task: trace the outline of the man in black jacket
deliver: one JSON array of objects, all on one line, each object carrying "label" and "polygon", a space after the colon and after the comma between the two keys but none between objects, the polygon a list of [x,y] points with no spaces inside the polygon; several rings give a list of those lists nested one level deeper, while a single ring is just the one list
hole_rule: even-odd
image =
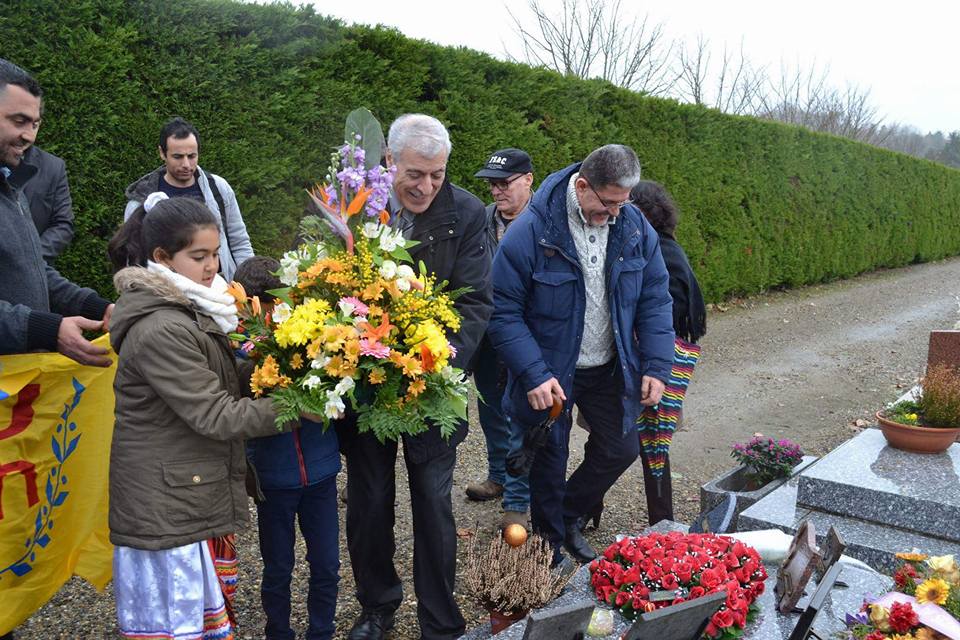
[{"label": "man in black jacket", "polygon": [[51,265],[70,243],[74,234],[74,215],[64,159],[31,145],[24,154],[22,161],[12,172],[10,181],[13,186],[22,190],[27,199],[33,221],[40,236],[41,249],[44,260]]},{"label": "man in black jacket", "polygon": [[[471,290],[454,302],[462,320],[460,332],[447,336],[458,352],[451,365],[464,368],[468,366],[482,336],[492,308],[489,280],[491,250],[482,202],[468,192],[450,183],[445,174],[451,145],[447,131],[437,119],[423,114],[406,114],[389,127],[387,160],[398,167],[389,203],[393,225],[418,244],[409,251],[415,264],[422,261],[438,281],[448,281],[450,290],[467,287]],[[362,613],[349,633],[350,640],[379,640],[394,625],[394,614],[402,600],[402,584],[393,564],[396,441],[379,442],[371,432],[359,434],[351,423],[337,427],[348,470],[347,541]],[[456,565],[457,540],[451,498],[457,444],[466,437],[466,421],[448,441],[443,439],[437,426],[415,437],[403,436],[404,457],[409,479],[414,535],[414,580],[421,637],[428,640],[459,638],[466,626],[453,595]]]},{"label": "man in black jacket", "polygon": [[40,122],[42,91],[38,83],[24,70],[4,59],[0,59],[0,272],[4,277],[4,286],[0,294],[0,354],[55,351],[86,365],[109,366],[106,350],[86,340],[82,331],[97,331],[107,328],[112,305],[90,289],[82,288],[64,278],[43,260],[40,239],[31,218],[27,201],[23,193],[8,181],[12,171],[20,165],[25,152],[33,143]]}]

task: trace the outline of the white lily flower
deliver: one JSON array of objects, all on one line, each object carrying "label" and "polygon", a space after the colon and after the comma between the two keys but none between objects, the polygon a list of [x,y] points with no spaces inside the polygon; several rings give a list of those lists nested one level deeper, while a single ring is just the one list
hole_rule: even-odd
[{"label": "white lily flower", "polygon": [[312,360],[311,364],[311,368],[315,370],[323,369],[330,361],[331,359],[329,356],[321,354],[316,358]]},{"label": "white lily flower", "polygon": [[320,386],[323,382],[321,378],[315,375],[308,376],[302,381],[301,386],[308,389],[313,390]]},{"label": "white lily flower", "polygon": [[400,242],[402,242],[402,236],[398,234],[393,234],[386,230],[380,235],[379,244],[381,250],[388,253],[395,250],[399,246],[403,246],[398,243],[398,237],[400,238]]},{"label": "white lily flower", "polygon": [[292,308],[286,302],[280,302],[274,306],[273,315],[273,320],[279,325],[289,319],[292,313]]},{"label": "white lily flower", "polygon": [[355,383],[353,379],[349,377],[345,377],[337,384],[334,390],[337,394],[342,395],[346,394],[350,391],[355,387]]},{"label": "white lily flower", "polygon": [[328,402],[325,404],[324,413],[326,417],[333,419],[341,418],[343,415],[346,407],[341,398],[332,392],[328,392]]}]

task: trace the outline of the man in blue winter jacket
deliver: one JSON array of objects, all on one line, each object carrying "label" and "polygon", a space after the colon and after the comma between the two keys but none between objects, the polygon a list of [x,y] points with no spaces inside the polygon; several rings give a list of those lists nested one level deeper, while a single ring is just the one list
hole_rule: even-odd
[{"label": "man in blue winter jacket", "polygon": [[[555,565],[563,561],[561,545],[579,562],[588,562],[597,555],[581,534],[581,519],[598,508],[604,494],[641,453],[635,423],[643,407],[658,404],[670,372],[674,351],[671,298],[657,234],[630,201],[630,190],[641,178],[637,155],[628,146],[611,144],[592,151],[584,161],[546,177],[527,210],[503,239],[493,263],[494,309],[487,332],[509,370],[503,409],[527,429],[543,421],[555,400],[563,403],[566,410],[553,427],[546,444],[537,451],[530,473],[531,517],[534,529],[553,545]],[[575,404],[591,426],[583,462],[564,483],[569,450],[570,406]]]}]

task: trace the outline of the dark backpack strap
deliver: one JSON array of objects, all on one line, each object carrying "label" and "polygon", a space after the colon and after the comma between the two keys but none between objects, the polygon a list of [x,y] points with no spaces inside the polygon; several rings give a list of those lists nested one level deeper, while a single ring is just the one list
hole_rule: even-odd
[{"label": "dark backpack strap", "polygon": [[204,169],[203,172],[206,177],[208,184],[218,206],[225,238],[228,246],[228,250],[232,256],[232,249],[230,241],[226,217],[226,213],[224,201],[215,181],[212,175]]}]

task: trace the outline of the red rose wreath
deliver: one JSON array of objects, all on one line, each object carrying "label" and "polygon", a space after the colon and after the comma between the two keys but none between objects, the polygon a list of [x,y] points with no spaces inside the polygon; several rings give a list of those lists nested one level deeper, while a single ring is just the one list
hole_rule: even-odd
[{"label": "red rose wreath", "polygon": [[757,552],[751,547],[728,537],[711,534],[687,534],[672,532],[665,534],[654,533],[641,537],[626,537],[612,544],[590,565],[591,583],[599,600],[615,606],[628,620],[634,620],[640,614],[722,590],[727,590],[727,600],[713,616],[705,632],[711,638],[740,636],[746,624],[752,603],[763,591],[767,573]]}]

